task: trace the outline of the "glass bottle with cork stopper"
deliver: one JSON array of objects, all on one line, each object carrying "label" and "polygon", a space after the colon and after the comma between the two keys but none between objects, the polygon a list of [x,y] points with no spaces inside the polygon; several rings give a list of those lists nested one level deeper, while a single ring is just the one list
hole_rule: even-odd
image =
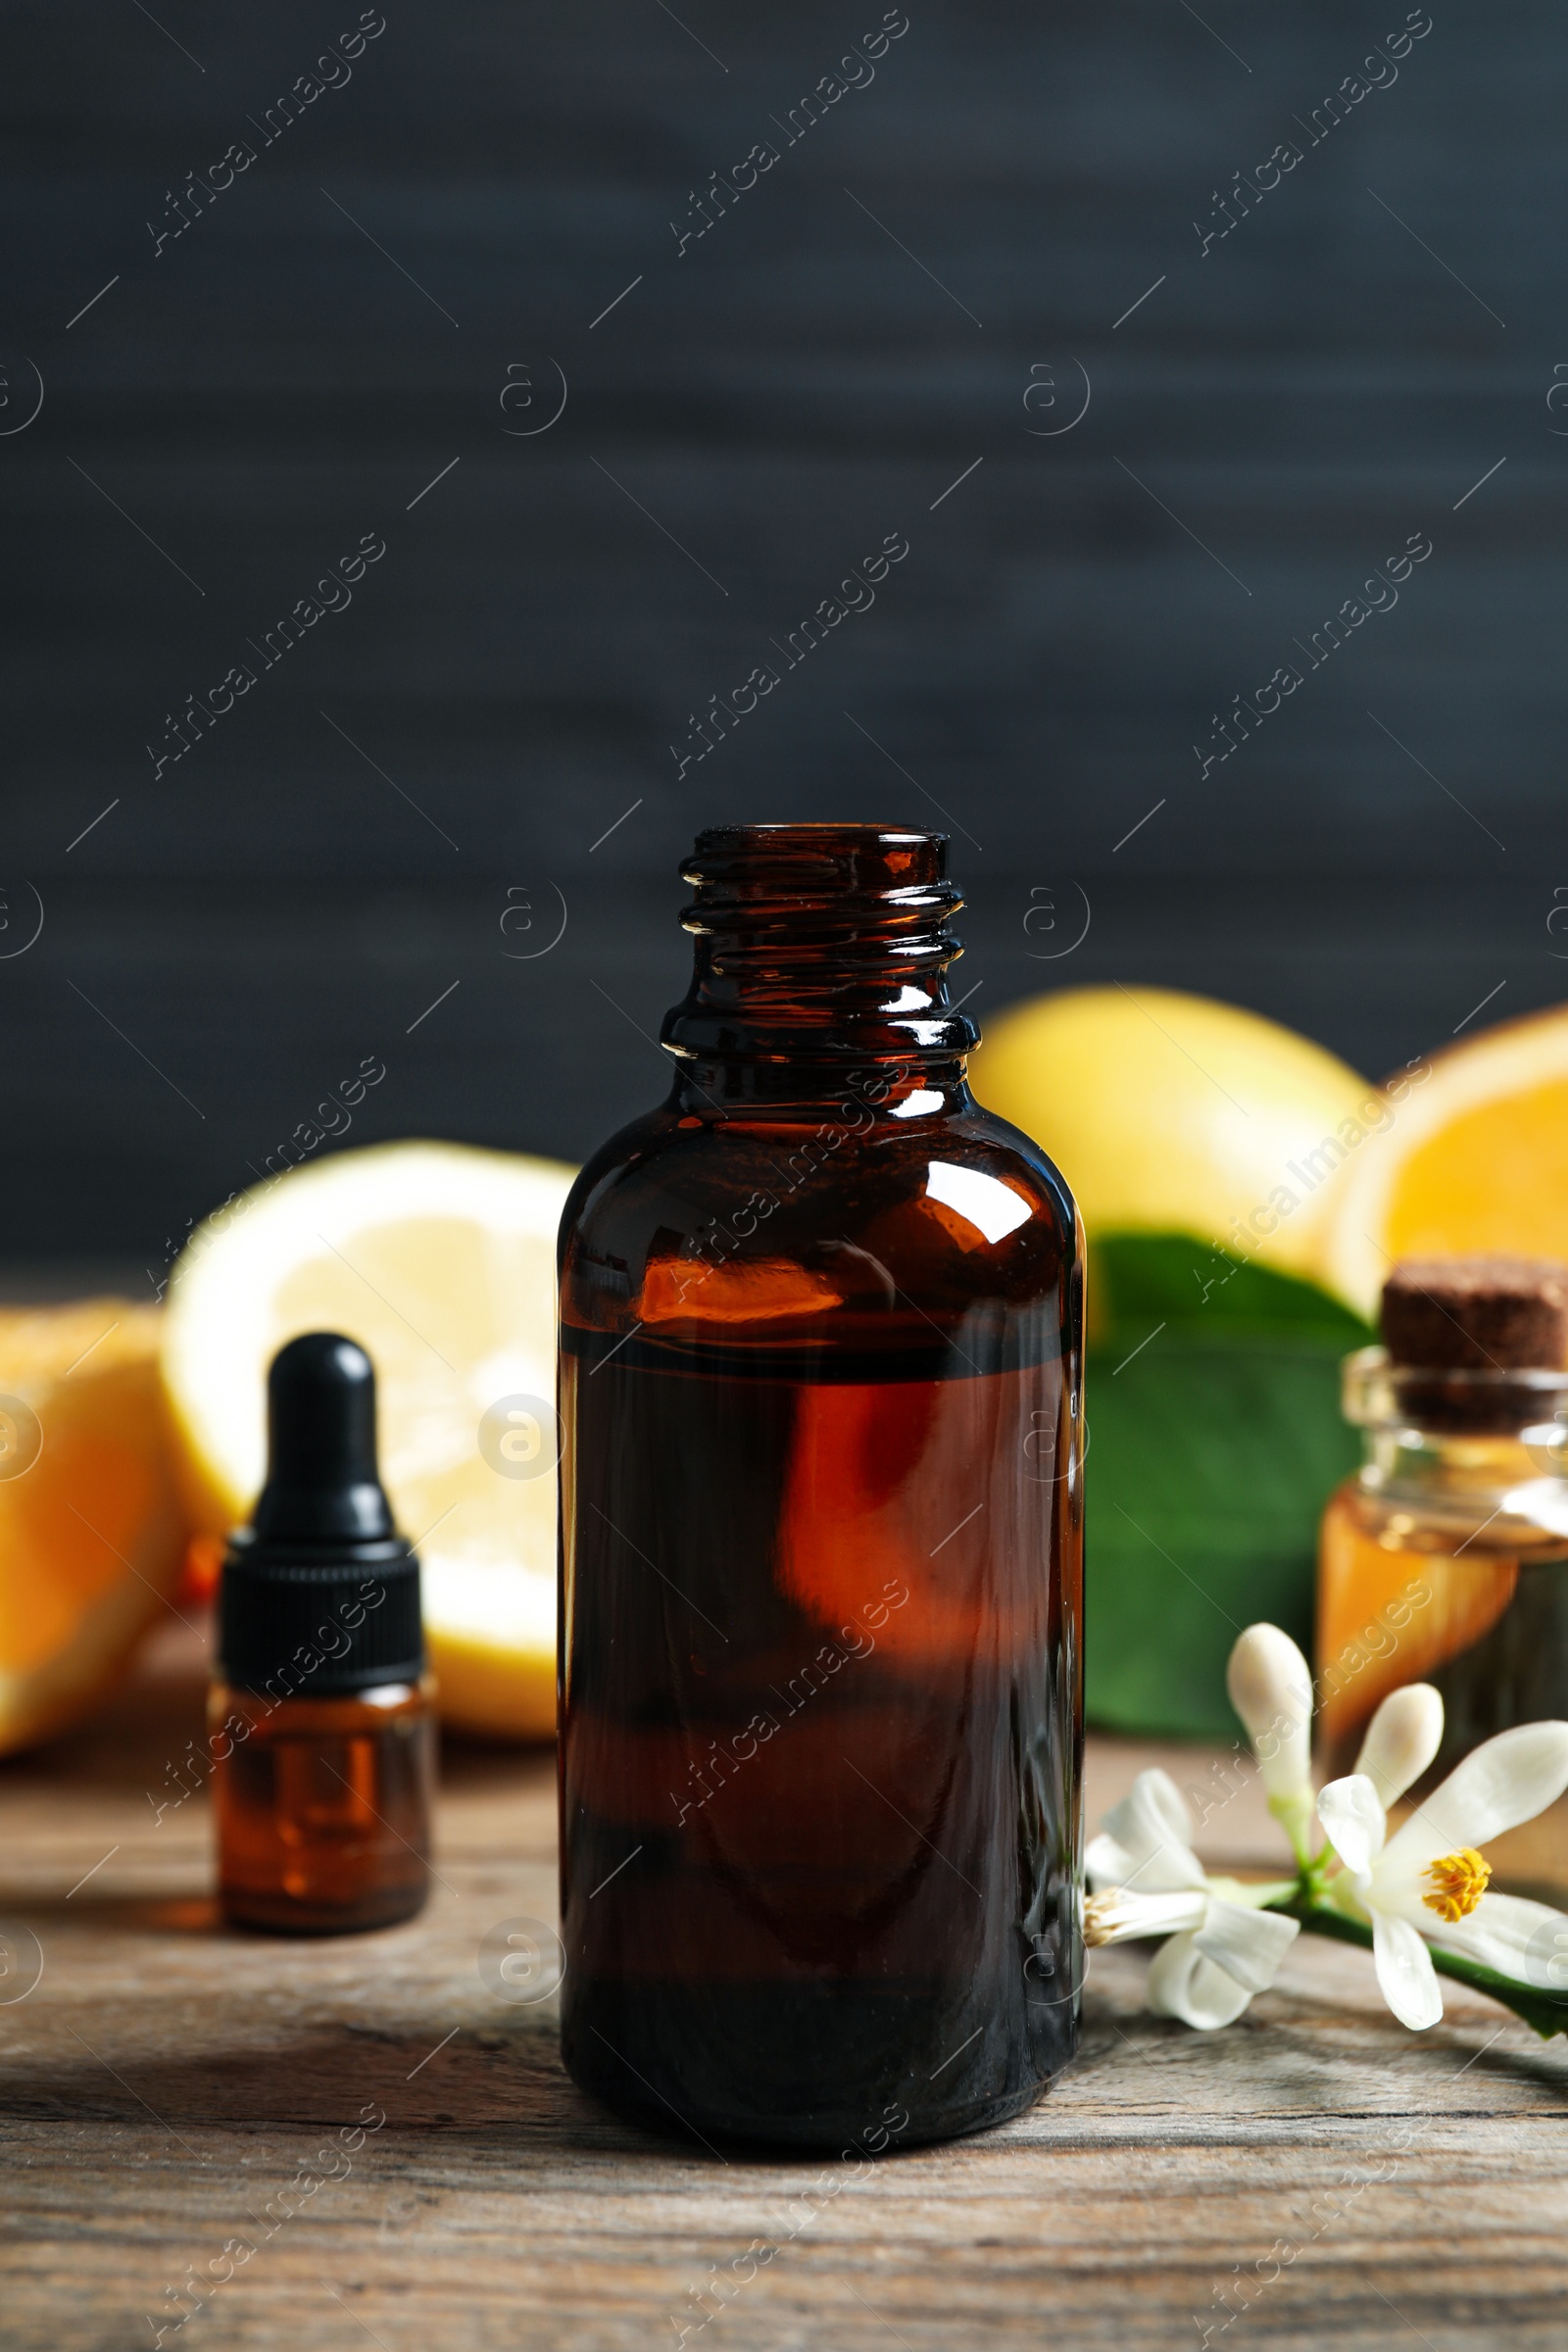
[{"label": "glass bottle with cork stopper", "polygon": [[828,823],[719,827],[702,834],[686,866],[694,979],[662,1032],[675,1067],[669,1099],[604,1146],[573,1185],[561,1233],[562,1603],[560,1720],[564,2060],[578,2083],[659,2128],[863,2153],[977,2129],[1026,2107],[1074,2050],[1080,2004],[1082,1245],[1067,1188],[1035,1144],[974,1103],[965,1075],[975,1027],[948,999],[955,891],[941,835],[891,825]]},{"label": "glass bottle with cork stopper", "polygon": [[[1344,1364],[1345,1414],[1364,1432],[1364,1464],[1331,1497],[1321,1528],[1317,1623],[1321,1761],[1325,1778],[1352,1771],[1365,1725],[1388,1690],[1414,1681],[1432,1684],[1445,1699],[1445,1737],[1436,1760],[1397,1811],[1408,1811],[1479,1742],[1518,1724],[1568,1716],[1568,1266],[1552,1261],[1490,1255],[1401,1260],[1384,1284],[1381,1346],[1356,1351]],[[1488,1846],[1496,1887],[1561,1905],[1568,1900],[1568,1797]]]},{"label": "glass bottle with cork stopper", "polygon": [[381,1928],[412,1916],[426,1900],[435,1742],[434,1685],[425,1670],[417,1557],[397,1528],[377,1471],[374,1374],[365,1350],[339,1334],[310,1333],[287,1344],[274,1358],[269,1374],[269,1474],[250,1525],[231,1537],[220,1592],[219,1665],[207,1709],[221,1908],[234,1924],[279,1932],[318,1935]]}]

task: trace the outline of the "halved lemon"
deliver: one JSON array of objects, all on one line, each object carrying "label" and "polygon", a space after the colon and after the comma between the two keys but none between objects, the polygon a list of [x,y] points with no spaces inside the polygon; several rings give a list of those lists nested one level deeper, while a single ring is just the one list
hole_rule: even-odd
[{"label": "halved lemon", "polygon": [[266,1472],[266,1370],[278,1346],[308,1329],[335,1329],[364,1345],[376,1368],[382,1475],[400,1524],[422,1557],[424,1622],[444,1718],[461,1729],[499,1738],[548,1738],[555,1721],[555,1239],[573,1169],[557,1162],[432,1142],[397,1144],[339,1153],[243,1194],[193,1234],[171,1281],[163,1362],[193,1506],[205,1529],[216,1536],[248,1516]]},{"label": "halved lemon", "polygon": [[1149,986],[1066,990],[1012,1005],[990,1024],[973,1065],[980,1100],[1039,1142],[1062,1170],[1092,1238],[1122,1232],[1178,1232],[1222,1245],[1285,1273],[1315,1273],[1318,1237],[1345,1162],[1365,1131],[1356,1113],[1377,1099],[1377,1089],[1328,1052],[1272,1020],[1220,1002]]},{"label": "halved lemon", "polygon": [[113,1687],[149,1621],[165,1613],[179,1581],[188,1530],[170,1462],[166,1410],[158,1377],[159,1313],[153,1306],[99,1297],[59,1309],[0,1312],[0,1753],[30,1744],[78,1721]]},{"label": "halved lemon", "polygon": [[1390,1266],[1397,1257],[1494,1251],[1568,1259],[1568,1004],[1491,1028],[1409,1066],[1387,1091],[1388,1125],[1355,1158],[1332,1204],[1321,1247],[1322,1277],[1370,1314]]}]

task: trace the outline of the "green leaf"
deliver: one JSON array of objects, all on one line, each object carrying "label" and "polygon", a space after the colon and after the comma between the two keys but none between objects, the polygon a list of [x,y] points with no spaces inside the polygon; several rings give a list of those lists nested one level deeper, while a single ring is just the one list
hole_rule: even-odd
[{"label": "green leaf", "polygon": [[1169,1319],[1203,1334],[1220,1324],[1226,1332],[1244,1328],[1268,1333],[1290,1330],[1314,1332],[1344,1351],[1367,1344],[1376,1336],[1352,1310],[1315,1284],[1251,1263],[1182,1234],[1139,1234],[1109,1235],[1091,1246],[1091,1271],[1099,1317],[1122,1327],[1148,1316]]},{"label": "green leaf", "polygon": [[1092,1252],[1090,1281],[1098,1325],[1086,1374],[1089,1444],[1086,1676],[1090,1720],[1120,1731],[1233,1739],[1238,1729],[1224,1690],[1225,1663],[1238,1632],[1261,1618],[1279,1624],[1310,1652],[1316,1528],[1326,1497],[1358,1461],[1359,1445],[1339,1411],[1339,1361],[1374,1336],[1354,1314],[1316,1286],[1258,1268],[1182,1235],[1125,1235],[1099,1240]]}]

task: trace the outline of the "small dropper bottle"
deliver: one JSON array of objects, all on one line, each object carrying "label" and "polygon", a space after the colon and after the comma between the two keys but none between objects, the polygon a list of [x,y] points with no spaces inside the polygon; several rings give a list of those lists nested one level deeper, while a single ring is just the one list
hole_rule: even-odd
[{"label": "small dropper bottle", "polygon": [[426,1900],[435,1745],[434,1686],[425,1669],[417,1557],[395,1524],[377,1470],[374,1373],[368,1355],[351,1339],[318,1331],[290,1341],[273,1359],[269,1376],[269,1474],[250,1525],[231,1537],[220,1587],[218,1673],[208,1699],[220,1903],[228,1920],[246,1927],[312,1936],[381,1928],[414,1915]]}]

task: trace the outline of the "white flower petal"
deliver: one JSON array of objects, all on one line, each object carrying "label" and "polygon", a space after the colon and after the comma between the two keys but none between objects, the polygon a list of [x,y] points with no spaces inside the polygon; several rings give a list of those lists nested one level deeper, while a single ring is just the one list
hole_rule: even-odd
[{"label": "white flower petal", "polygon": [[1085,1852],[1084,1865],[1087,1885],[1092,1889],[1122,1885],[1130,1877],[1133,1867],[1132,1857],[1113,1838],[1102,1832],[1090,1839]]},{"label": "white flower petal", "polygon": [[1399,1688],[1387,1696],[1372,1717],[1352,1771],[1369,1778],[1386,1810],[1430,1767],[1442,1741],[1445,1714],[1442,1696],[1431,1685],[1419,1684]]},{"label": "white flower petal", "polygon": [[1428,1911],[1430,1939],[1536,1988],[1568,1995],[1568,1916],[1544,1904],[1489,1891],[1470,1915],[1456,1923],[1441,1922]]},{"label": "white flower petal", "polygon": [[1327,1784],[1317,1796],[1317,1810],[1325,1832],[1348,1870],[1357,1879],[1365,1881],[1383,1850],[1386,1834],[1386,1814],[1372,1780],[1359,1773]]},{"label": "white flower petal", "polygon": [[1407,1920],[1379,1911],[1373,1913],[1374,1958],[1379,1983],[1391,2010],[1399,2022],[1414,2031],[1424,2030],[1440,2022],[1444,2014],[1443,1997],[1432,1959],[1418,1932]]},{"label": "white flower petal", "polygon": [[1309,1737],[1313,1703],[1310,1672],[1298,1647],[1279,1627],[1260,1622],[1247,1629],[1233,1647],[1227,1671],[1227,1690],[1256,1753],[1269,1799],[1287,1801],[1310,1794]]},{"label": "white flower petal", "polygon": [[1548,1721],[1518,1726],[1482,1743],[1465,1758],[1433,1794],[1424,1800],[1389,1842],[1383,1867],[1403,1882],[1417,1881],[1434,1858],[1468,1847],[1477,1847],[1544,1811],[1568,1788],[1568,1722]]},{"label": "white flower petal", "polygon": [[1178,1934],[1162,1946],[1151,1966],[1148,1992],[1149,2007],[1154,2015],[1173,2017],[1198,2030],[1214,2030],[1231,2024],[1243,2013],[1252,1996],[1250,1990],[1225,1970],[1199,1952],[1194,1933]]},{"label": "white flower petal", "polygon": [[1105,1816],[1090,1853],[1100,1849],[1096,1867],[1112,1884],[1131,1886],[1143,1893],[1203,1886],[1204,1873],[1190,1845],[1192,1830],[1190,1811],[1170,1776],[1156,1767],[1140,1772],[1128,1795]]},{"label": "white flower petal", "polygon": [[1084,1936],[1091,1947],[1116,1942],[1164,1936],[1201,1926],[1208,1908],[1208,1899],[1203,1889],[1182,1889],[1151,1894],[1115,1886],[1092,1894],[1085,1906]]},{"label": "white flower petal", "polygon": [[1091,1889],[1123,1885],[1131,1874],[1132,1866],[1131,1858],[1111,1836],[1102,1833],[1089,1841],[1083,1861],[1087,1883]]},{"label": "white flower petal", "polygon": [[1285,1955],[1299,1933],[1299,1923],[1277,1913],[1210,1898],[1204,1923],[1194,1938],[1196,1949],[1253,1994],[1271,1985]]}]

